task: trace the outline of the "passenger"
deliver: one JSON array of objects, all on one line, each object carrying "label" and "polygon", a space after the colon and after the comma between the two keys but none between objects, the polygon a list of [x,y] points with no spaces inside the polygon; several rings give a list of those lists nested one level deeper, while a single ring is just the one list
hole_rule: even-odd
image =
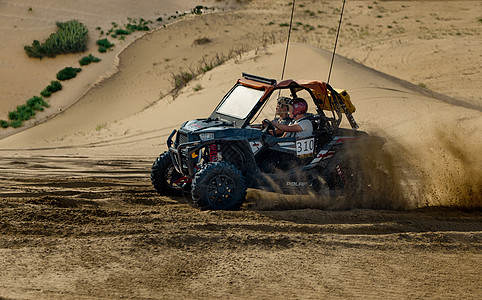
[{"label": "passenger", "polygon": [[306,117],[308,106],[307,102],[301,98],[296,98],[291,101],[289,108],[289,116],[294,119],[287,125],[276,122],[270,122],[275,128],[284,132],[283,137],[297,137],[295,138],[311,136],[313,133],[313,127],[311,121],[308,119]]}]

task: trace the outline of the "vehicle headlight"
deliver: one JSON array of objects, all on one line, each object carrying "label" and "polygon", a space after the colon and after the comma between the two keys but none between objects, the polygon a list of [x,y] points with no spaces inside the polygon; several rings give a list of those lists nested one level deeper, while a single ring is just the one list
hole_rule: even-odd
[{"label": "vehicle headlight", "polygon": [[212,133],[200,133],[199,135],[201,140],[204,141],[210,140],[214,139],[214,133],[210,132]]}]

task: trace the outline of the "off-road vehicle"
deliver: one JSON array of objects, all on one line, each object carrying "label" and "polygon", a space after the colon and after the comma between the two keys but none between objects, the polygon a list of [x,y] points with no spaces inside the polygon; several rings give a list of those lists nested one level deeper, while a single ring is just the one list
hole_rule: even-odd
[{"label": "off-road vehicle", "polygon": [[[178,194],[183,191],[190,202],[202,209],[218,209],[227,210],[238,209],[243,204],[248,188],[259,189],[276,192],[300,194],[314,193],[325,194],[341,194],[359,184],[360,179],[347,158],[346,151],[354,141],[359,140],[367,134],[359,130],[352,114],[355,110],[346,91],[336,91],[327,83],[315,80],[285,80],[281,81],[243,73],[243,75],[223,98],[214,111],[208,118],[186,121],[179,129],[172,132],[167,140],[168,150],[159,156],[152,166],[151,179],[155,189],[161,194],[168,195]],[[277,137],[270,133],[274,128],[268,125],[264,130],[254,124],[260,117],[260,113],[266,109],[270,98],[276,98],[283,93],[295,98],[302,94],[306,101],[312,100],[316,112],[306,114],[313,126],[313,136],[298,139],[291,137]],[[339,128],[344,114],[352,128]]]}]

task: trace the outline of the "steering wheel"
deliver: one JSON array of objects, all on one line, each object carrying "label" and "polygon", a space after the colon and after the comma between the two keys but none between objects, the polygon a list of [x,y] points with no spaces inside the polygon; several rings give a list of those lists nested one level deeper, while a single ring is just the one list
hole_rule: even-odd
[{"label": "steering wheel", "polygon": [[[276,129],[271,123],[268,119],[264,119],[262,123],[264,127],[265,126],[266,126],[262,131],[263,133],[267,133],[273,135],[273,136],[275,135],[275,131]],[[272,131],[271,133],[269,132],[270,130]]]}]

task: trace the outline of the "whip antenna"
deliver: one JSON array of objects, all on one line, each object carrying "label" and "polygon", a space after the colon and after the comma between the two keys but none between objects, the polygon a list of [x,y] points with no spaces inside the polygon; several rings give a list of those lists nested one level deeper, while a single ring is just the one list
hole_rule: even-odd
[{"label": "whip antenna", "polygon": [[[328,78],[327,83],[329,83],[331,75],[333,63],[334,61],[337,44],[338,39],[341,26],[342,18],[344,10],[346,0],[343,0],[343,4],[340,16],[339,24],[335,41],[335,43],[332,58],[330,66]],[[290,28],[291,30],[291,27]]]},{"label": "whip antenna", "polygon": [[295,5],[295,0],[293,0],[292,7],[292,9],[290,23],[286,48],[284,60],[282,72],[281,76],[281,80],[283,80],[284,76],[285,68],[287,57],[289,44],[291,31],[292,31],[292,24],[294,11]]}]

